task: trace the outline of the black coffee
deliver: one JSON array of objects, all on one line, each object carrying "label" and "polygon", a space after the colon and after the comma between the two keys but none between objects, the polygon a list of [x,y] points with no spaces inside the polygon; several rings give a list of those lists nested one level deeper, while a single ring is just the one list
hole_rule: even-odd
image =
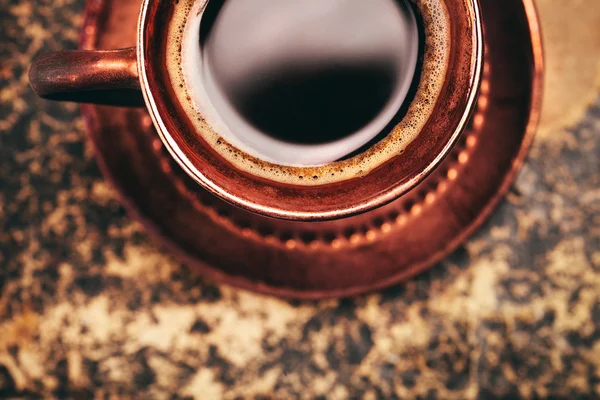
[{"label": "black coffee", "polygon": [[[389,122],[400,107],[414,77],[418,32],[413,11],[405,0],[211,0],[203,14],[200,26],[200,43],[203,61],[201,67],[208,95],[220,116],[236,138],[256,153],[277,162],[292,164],[317,164],[336,160],[354,151],[377,135]],[[276,143],[302,144],[309,147],[293,148],[284,155]],[[321,148],[317,145],[339,142],[334,150]],[[295,149],[314,153],[309,157],[293,154]]]},{"label": "black coffee", "polygon": [[449,17],[444,0],[179,0],[174,3],[166,49],[170,56],[166,65],[175,95],[189,118],[191,127],[203,142],[238,169],[254,176],[294,185],[318,185],[338,182],[363,176],[404,151],[417,136],[432,113],[445,81],[451,42]]},{"label": "black coffee", "polygon": [[326,65],[310,68],[300,68],[288,67],[256,78],[231,90],[229,99],[247,122],[265,134],[283,141],[301,144],[314,144],[331,142],[348,136],[365,126],[376,117],[391,98],[396,78],[393,65],[365,63],[338,65]]}]

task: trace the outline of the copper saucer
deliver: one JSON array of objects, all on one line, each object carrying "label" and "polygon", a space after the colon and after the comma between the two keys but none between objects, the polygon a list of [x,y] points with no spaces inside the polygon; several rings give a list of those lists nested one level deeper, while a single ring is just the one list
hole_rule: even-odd
[{"label": "copper saucer", "polygon": [[[538,121],[541,97],[542,53],[537,17],[532,0],[482,0],[486,47],[484,77],[477,109],[461,141],[441,166],[420,185],[396,202],[366,214],[337,221],[312,223],[283,221],[263,217],[232,207],[199,188],[170,158],[161,143],[145,110],[141,109],[83,105],[82,110],[101,168],[119,192],[127,208],[181,260],[195,267],[209,278],[260,292],[287,297],[308,299],[352,295],[393,285],[424,270],[444,258],[481,225],[504,195],[526,155]],[[81,44],[83,49],[109,49],[135,45],[135,32],[140,0],[88,0]]]}]

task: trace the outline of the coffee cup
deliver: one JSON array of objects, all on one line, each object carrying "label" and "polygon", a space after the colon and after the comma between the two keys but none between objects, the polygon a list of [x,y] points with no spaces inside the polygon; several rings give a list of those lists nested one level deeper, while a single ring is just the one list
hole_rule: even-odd
[{"label": "coffee cup", "polygon": [[140,10],[137,47],[110,51],[70,51],[41,55],[32,66],[29,77],[35,91],[44,98],[123,104],[125,92],[140,91],[162,142],[183,170],[203,188],[237,206],[272,217],[300,220],[335,219],[367,211],[402,196],[431,173],[449,152],[465,128],[477,96],[483,60],[482,28],[477,0],[180,0],[143,0]]}]

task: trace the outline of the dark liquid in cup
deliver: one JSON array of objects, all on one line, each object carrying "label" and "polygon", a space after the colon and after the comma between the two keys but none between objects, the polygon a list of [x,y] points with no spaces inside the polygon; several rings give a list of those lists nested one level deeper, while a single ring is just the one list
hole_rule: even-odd
[{"label": "dark liquid in cup", "polygon": [[[383,129],[401,106],[407,88],[413,80],[416,60],[408,53],[418,46],[418,32],[412,10],[406,0],[235,0],[210,0],[200,25],[200,40],[205,68],[209,69],[216,88],[231,107],[230,111],[216,107],[226,124],[234,120],[244,122],[265,136],[287,143],[314,145],[333,142],[351,136],[368,127]],[[244,130],[232,123],[231,130],[243,142]],[[354,142],[345,153],[357,150]],[[255,141],[253,147],[263,146]]]},{"label": "dark liquid in cup", "polygon": [[347,136],[362,128],[372,121],[391,98],[396,78],[393,65],[370,63],[367,59],[363,64],[327,65],[310,68],[295,68],[291,66],[266,75],[237,88],[231,93],[230,100],[246,121],[265,134],[280,140],[294,143],[307,144],[327,143]]}]

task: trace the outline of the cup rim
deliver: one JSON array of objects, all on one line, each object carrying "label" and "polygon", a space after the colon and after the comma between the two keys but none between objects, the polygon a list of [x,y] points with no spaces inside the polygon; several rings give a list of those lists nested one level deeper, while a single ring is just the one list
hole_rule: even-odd
[{"label": "cup rim", "polygon": [[[167,121],[163,117],[164,111],[164,99],[155,96],[149,74],[150,58],[147,54],[147,26],[151,0],[143,0],[138,23],[137,54],[140,83],[144,99],[155,127],[164,146],[179,165],[196,183],[218,197],[234,205],[256,213],[277,218],[302,221],[332,220],[347,217],[368,211],[393,201],[412,189],[426,178],[443,160],[458,141],[468,122],[475,105],[482,77],[484,47],[480,6],[478,0],[439,0],[445,3],[456,1],[466,4],[472,12],[472,42],[467,93],[460,117],[454,124],[454,128],[442,147],[422,168],[407,179],[400,180],[377,192],[358,200],[347,202],[342,206],[338,203],[327,202],[315,189],[327,187],[332,191],[342,194],[348,191],[347,185],[361,185],[355,181],[362,178],[352,178],[333,183],[314,186],[296,186],[267,180],[238,171],[235,166],[222,159],[223,163],[229,167],[229,171],[224,170],[222,165],[216,166],[221,177],[231,179],[237,177],[245,182],[233,186],[236,190],[218,183],[219,177],[214,175],[215,169],[206,168],[210,163],[202,158],[215,150],[205,148],[203,154],[193,154],[197,147],[187,145],[173,136]],[[256,190],[268,188],[269,194],[275,196],[269,205],[243,195],[246,187]],[[294,198],[312,203],[310,209],[289,204],[284,200]],[[393,159],[386,161],[375,169],[381,174]],[[200,135],[194,132],[197,140],[202,141]],[[433,113],[428,116],[426,126],[432,118]],[[422,136],[426,125],[416,137]],[[209,143],[204,143],[206,147],[210,147]],[[375,172],[371,171],[365,177]]]}]

